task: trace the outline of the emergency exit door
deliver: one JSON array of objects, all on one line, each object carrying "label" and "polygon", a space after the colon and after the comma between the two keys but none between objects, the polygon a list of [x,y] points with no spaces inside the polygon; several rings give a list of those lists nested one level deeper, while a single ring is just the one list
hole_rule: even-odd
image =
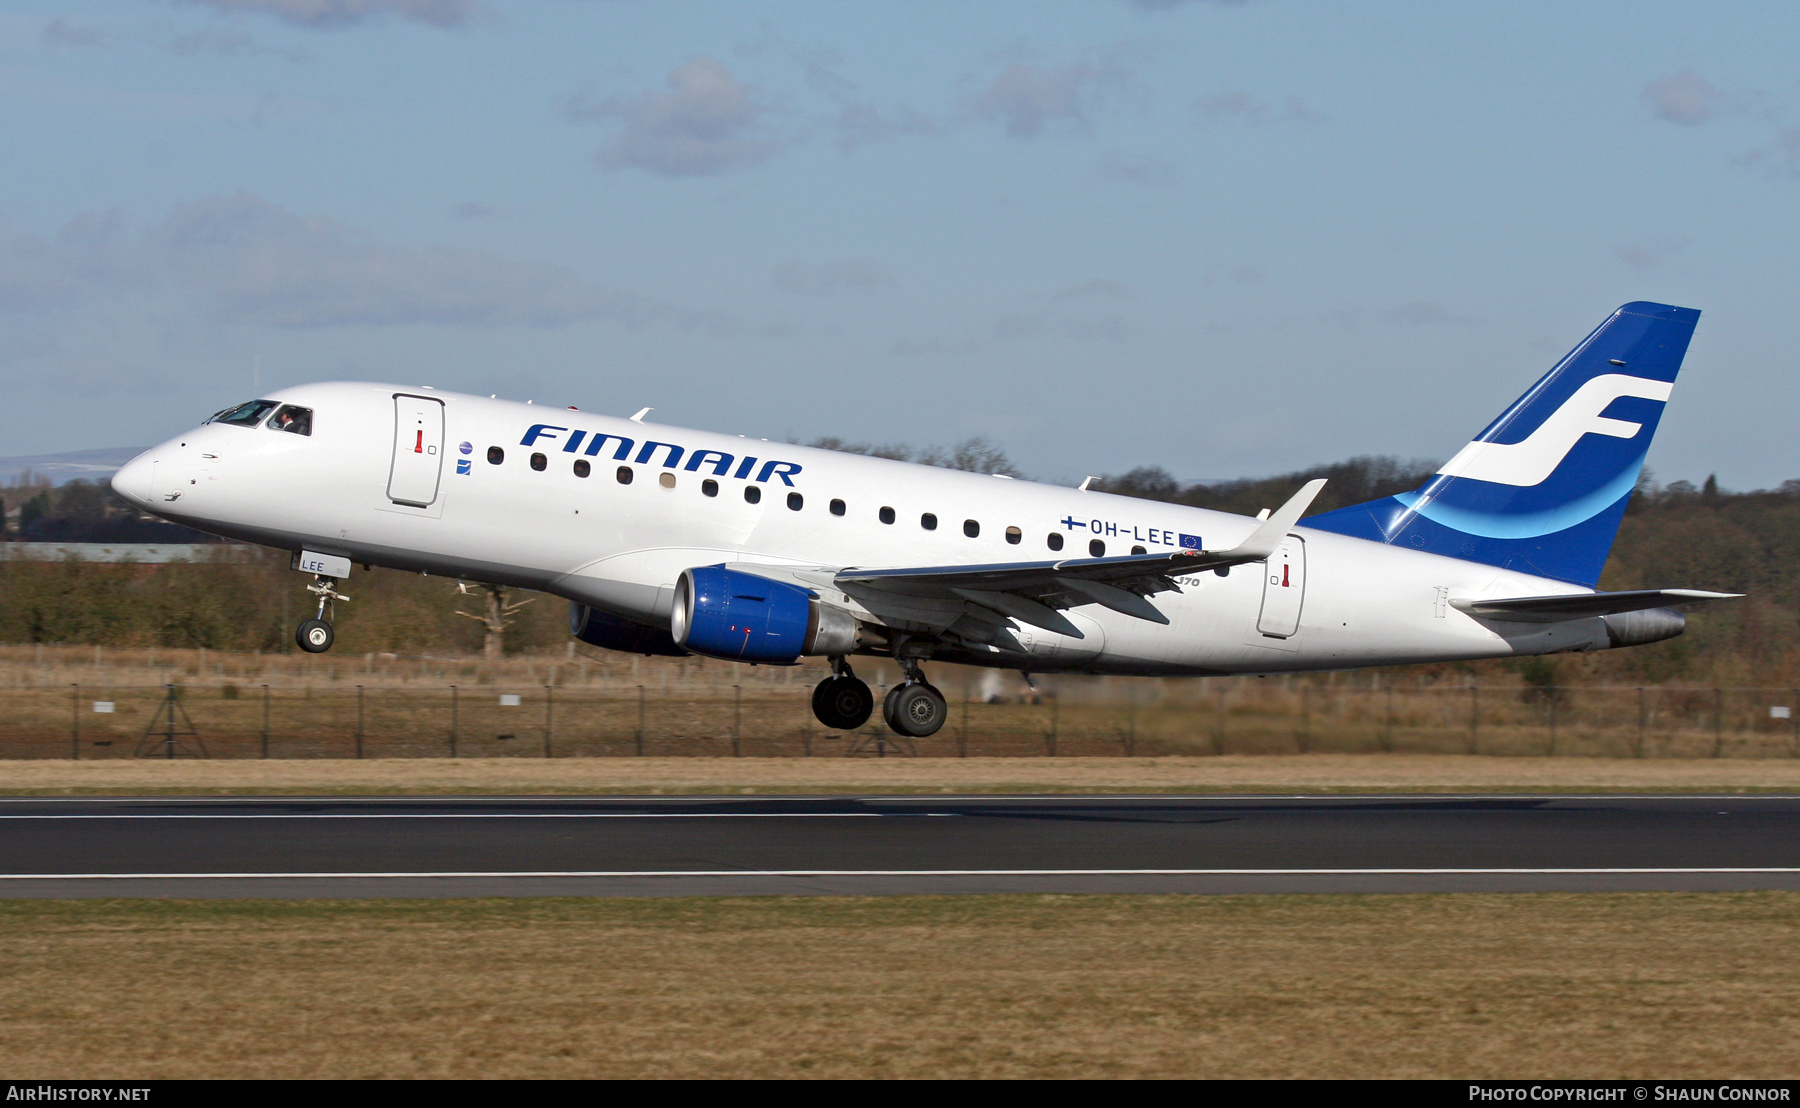
[{"label": "emergency exit door", "polygon": [[1257,628],[1262,635],[1278,638],[1287,638],[1298,632],[1305,587],[1305,543],[1298,536],[1289,535],[1267,561],[1262,605]]},{"label": "emergency exit door", "polygon": [[435,501],[439,490],[443,437],[443,402],[436,399],[396,394],[395,399],[395,426],[388,496],[393,502],[427,508]]}]

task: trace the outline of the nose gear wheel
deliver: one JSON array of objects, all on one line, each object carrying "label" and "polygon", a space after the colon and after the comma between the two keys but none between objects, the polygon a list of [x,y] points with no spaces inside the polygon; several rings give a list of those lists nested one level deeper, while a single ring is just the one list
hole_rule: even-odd
[{"label": "nose gear wheel", "polygon": [[350,597],[335,590],[337,579],[315,574],[315,582],[305,587],[318,598],[317,616],[302,621],[296,630],[295,640],[300,649],[309,653],[321,653],[329,650],[335,639],[334,631],[328,617],[334,615],[334,605],[336,601],[349,601]]}]

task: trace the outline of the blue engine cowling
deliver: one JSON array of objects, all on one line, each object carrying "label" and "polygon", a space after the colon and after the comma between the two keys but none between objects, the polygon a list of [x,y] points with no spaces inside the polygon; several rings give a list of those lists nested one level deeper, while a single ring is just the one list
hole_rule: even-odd
[{"label": "blue engine cowling", "polygon": [[583,642],[606,649],[639,654],[684,657],[690,653],[675,643],[669,632],[661,628],[639,624],[582,604],[570,602],[570,629],[573,636]]},{"label": "blue engine cowling", "polygon": [[791,666],[805,655],[844,655],[856,649],[857,621],[845,610],[822,604],[813,592],[799,586],[717,566],[686,569],[677,582],[671,619],[672,642],[692,652],[728,660]]}]

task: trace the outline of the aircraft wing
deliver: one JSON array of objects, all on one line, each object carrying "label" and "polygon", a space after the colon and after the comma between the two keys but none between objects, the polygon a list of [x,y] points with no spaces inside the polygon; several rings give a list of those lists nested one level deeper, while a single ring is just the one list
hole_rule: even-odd
[{"label": "aircraft wing", "polygon": [[1044,629],[1079,638],[1082,633],[1057,610],[1096,603],[1123,614],[1166,625],[1169,621],[1147,598],[1163,591],[1178,591],[1177,576],[1264,560],[1274,552],[1326,482],[1322,479],[1309,482],[1235,548],[1217,551],[1194,551],[1034,562],[869,569],[850,567],[837,572],[833,583],[847,591],[867,590],[927,599],[958,600]]},{"label": "aircraft wing", "polygon": [[1670,606],[1674,604],[1700,602],[1736,598],[1743,595],[1684,589],[1656,589],[1500,599],[1450,599],[1451,606],[1470,615],[1493,620],[1521,622],[1551,622]]}]

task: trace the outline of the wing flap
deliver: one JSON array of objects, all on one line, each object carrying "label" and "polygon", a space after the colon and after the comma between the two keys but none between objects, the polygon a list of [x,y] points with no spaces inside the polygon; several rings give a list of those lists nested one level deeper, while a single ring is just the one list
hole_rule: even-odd
[{"label": "wing flap", "polygon": [[[845,568],[834,577],[837,585],[857,585],[921,597],[950,597],[973,591],[1023,596],[1051,606],[1070,607],[1096,602],[1135,617],[1164,623],[1168,621],[1146,603],[1141,607],[1116,594],[1121,592],[1140,600],[1157,592],[1178,590],[1174,577],[1264,560],[1273,554],[1326,482],[1320,478],[1307,483],[1236,548],[1214,551],[1185,550],[1166,553],[1052,561],[879,569]],[[1088,589],[1087,581],[1112,589]]]}]

